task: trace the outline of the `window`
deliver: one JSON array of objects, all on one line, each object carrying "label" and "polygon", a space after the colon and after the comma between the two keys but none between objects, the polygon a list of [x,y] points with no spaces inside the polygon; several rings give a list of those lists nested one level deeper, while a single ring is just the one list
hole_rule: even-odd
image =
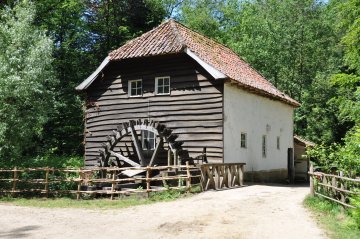
[{"label": "window", "polygon": [[128,82],[129,86],[128,85],[129,91],[129,95],[130,97],[135,96],[142,96],[142,80],[140,79],[136,80],[132,80]]},{"label": "window", "polygon": [[170,93],[170,77],[168,76],[164,76],[166,77],[156,77],[155,80],[155,93],[159,95],[171,94]]},{"label": "window", "polygon": [[146,130],[142,130],[142,148],[145,150],[151,150],[155,149],[155,134],[153,132]]},{"label": "window", "polygon": [[247,137],[246,133],[241,133],[241,140],[240,144],[241,148],[246,148],[247,146]]},{"label": "window", "polygon": [[265,159],[266,157],[266,155],[267,151],[266,153],[267,149],[266,146],[267,144],[266,139],[266,135],[263,135],[262,138],[262,155]]},{"label": "window", "polygon": [[277,149],[280,150],[280,138],[278,135],[277,139],[276,143],[277,141]]}]

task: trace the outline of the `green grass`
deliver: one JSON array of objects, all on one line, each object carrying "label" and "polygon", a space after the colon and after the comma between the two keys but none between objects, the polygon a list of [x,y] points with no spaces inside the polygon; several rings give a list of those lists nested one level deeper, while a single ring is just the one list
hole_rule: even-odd
[{"label": "green grass", "polygon": [[347,211],[342,211],[340,206],[321,198],[308,196],[304,201],[305,206],[310,209],[327,233],[330,238],[335,239],[351,239],[360,238],[360,227]]},{"label": "green grass", "polygon": [[150,204],[158,202],[171,201],[181,198],[188,197],[200,191],[197,187],[192,189],[191,194],[183,190],[170,190],[159,192],[150,193],[149,197],[145,198],[141,196],[135,195],[127,196],[124,198],[116,198],[116,200],[110,200],[109,198],[89,199],[84,199],[78,200],[67,197],[53,198],[18,198],[4,197],[0,198],[0,203],[2,203],[20,206],[34,207],[51,208],[77,208],[100,209],[106,209],[123,208],[133,206]]}]

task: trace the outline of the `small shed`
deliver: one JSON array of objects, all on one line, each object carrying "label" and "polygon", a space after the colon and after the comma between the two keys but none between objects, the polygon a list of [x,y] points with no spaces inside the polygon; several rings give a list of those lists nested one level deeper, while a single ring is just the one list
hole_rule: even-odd
[{"label": "small shed", "polygon": [[307,173],[309,169],[309,159],[306,152],[309,147],[314,147],[315,145],[316,144],[303,138],[299,136],[295,135],[294,138],[294,153],[295,173],[295,179],[297,180],[301,180],[308,181],[308,173]]}]

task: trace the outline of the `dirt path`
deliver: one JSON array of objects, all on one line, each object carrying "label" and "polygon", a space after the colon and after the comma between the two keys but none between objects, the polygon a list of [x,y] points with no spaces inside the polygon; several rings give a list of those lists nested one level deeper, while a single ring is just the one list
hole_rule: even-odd
[{"label": "dirt path", "polygon": [[247,238],[274,238],[278,239],[285,238],[313,239],[327,238],[322,230],[318,228],[316,224],[302,205],[302,201],[308,192],[308,187],[288,187],[276,185],[272,186],[255,185],[242,188],[215,192],[211,191],[187,198],[171,202],[159,203],[151,205],[138,206],[125,209],[107,210],[72,209],[54,209],[21,207],[6,205],[0,205],[0,238],[97,238],[218,238]]}]

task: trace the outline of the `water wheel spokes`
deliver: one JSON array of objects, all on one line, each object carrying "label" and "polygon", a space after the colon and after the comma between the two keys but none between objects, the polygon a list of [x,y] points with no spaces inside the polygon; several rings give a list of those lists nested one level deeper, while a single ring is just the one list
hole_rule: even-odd
[{"label": "water wheel spokes", "polygon": [[[101,166],[105,167],[112,166],[122,167],[123,165],[127,165],[133,167],[153,166],[158,163],[167,164],[167,156],[164,158],[159,157],[163,154],[165,142],[172,153],[176,152],[182,160],[189,158],[188,151],[182,149],[183,142],[177,141],[178,135],[173,133],[172,129],[167,128],[166,126],[157,122],[145,120],[131,120],[128,122],[124,122],[119,125],[116,130],[114,130],[112,135],[107,136],[107,142],[103,142],[103,147],[99,150],[100,154],[99,160]],[[144,142],[141,137],[144,137],[143,131],[147,131],[147,134],[151,134],[154,145],[152,145],[150,151],[148,147],[144,152]]]}]

